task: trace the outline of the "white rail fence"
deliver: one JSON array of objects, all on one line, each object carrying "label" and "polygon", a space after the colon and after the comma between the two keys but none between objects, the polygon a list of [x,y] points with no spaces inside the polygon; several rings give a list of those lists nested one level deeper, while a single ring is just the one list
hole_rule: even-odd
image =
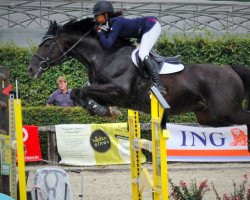
[{"label": "white rail fence", "polygon": [[[219,2],[214,3],[201,1],[198,3],[188,3],[179,1],[165,2],[159,2],[155,1],[149,2],[146,1],[137,3],[130,1],[113,1],[114,9],[123,9],[125,16],[129,17],[142,16],[157,16],[165,30],[173,32],[185,32],[197,30],[208,30],[216,32],[245,33],[250,33],[250,3],[229,3]],[[24,28],[43,29],[48,27],[49,21],[54,19],[62,24],[73,18],[83,18],[92,16],[92,7],[96,1],[57,1],[51,2],[39,0],[27,1],[6,1],[0,0],[0,29],[11,28]]]}]

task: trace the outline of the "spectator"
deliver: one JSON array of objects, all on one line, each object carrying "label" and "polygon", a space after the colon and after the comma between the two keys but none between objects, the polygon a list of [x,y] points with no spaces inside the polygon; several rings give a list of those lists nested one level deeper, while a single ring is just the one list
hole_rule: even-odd
[{"label": "spectator", "polygon": [[74,106],[73,102],[70,98],[70,95],[71,89],[68,89],[67,85],[67,81],[65,77],[61,76],[57,79],[57,82],[59,89],[53,92],[50,96],[46,103],[47,107],[49,105],[61,106],[66,107]]}]

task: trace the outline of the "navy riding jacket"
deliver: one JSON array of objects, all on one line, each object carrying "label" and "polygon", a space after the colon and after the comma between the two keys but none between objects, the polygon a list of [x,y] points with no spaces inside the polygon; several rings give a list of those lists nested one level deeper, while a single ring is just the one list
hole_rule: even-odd
[{"label": "navy riding jacket", "polygon": [[142,35],[148,31],[153,27],[156,22],[156,18],[154,17],[145,17],[130,19],[125,18],[121,17],[114,17],[109,19],[109,29],[106,33],[106,31],[100,31],[97,33],[99,37],[101,43],[104,48],[111,48],[114,44],[118,37],[125,38],[135,38],[140,41]]}]

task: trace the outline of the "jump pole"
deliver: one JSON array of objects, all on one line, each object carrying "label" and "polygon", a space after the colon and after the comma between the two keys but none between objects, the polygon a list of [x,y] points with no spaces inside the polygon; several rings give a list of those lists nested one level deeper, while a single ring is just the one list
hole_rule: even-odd
[{"label": "jump pole", "polygon": [[142,200],[142,193],[139,188],[139,181],[138,183],[141,173],[140,150],[138,149],[137,151],[133,149],[133,145],[132,144],[134,139],[140,139],[140,132],[141,134],[139,119],[138,111],[128,110],[128,127],[130,142],[130,158],[132,186],[132,200]]},{"label": "jump pole", "polygon": [[9,97],[8,103],[9,107],[9,130],[10,140],[11,154],[11,158],[10,177],[10,196],[15,199],[17,199],[17,182],[16,184],[17,176],[17,170],[16,163],[17,149],[16,130],[15,114],[14,101],[14,94],[10,94]]},{"label": "jump pole", "polygon": [[167,150],[166,140],[169,139],[169,130],[166,129],[167,118],[169,113],[170,108],[168,104],[156,87],[153,86],[151,89],[151,118],[152,140],[152,153],[153,175],[153,181],[154,185],[153,186],[154,200],[168,200],[168,180],[167,161],[166,149]]},{"label": "jump pole", "polygon": [[[130,140],[130,151],[131,167],[132,189],[132,200],[142,200],[142,193],[143,189],[148,188],[152,189],[153,197],[154,200],[168,200],[168,180],[166,146],[166,141],[169,137],[169,132],[166,128],[167,117],[169,112],[170,108],[166,101],[156,87],[153,86],[151,89],[151,126],[152,142],[144,139],[140,139],[140,126],[138,112],[132,110],[128,110],[128,125]],[[147,169],[141,169],[140,156],[139,152],[141,148],[146,149],[152,152],[153,178],[153,182],[150,176]]]},{"label": "jump pole", "polygon": [[21,99],[15,99],[13,94],[10,95],[9,106],[9,113],[10,117],[13,117],[13,113],[14,115],[15,128],[16,134],[17,148],[18,168],[19,191],[20,200],[27,200],[26,181],[25,162],[24,155],[25,157],[24,150],[23,138],[22,125],[22,114],[21,103]]}]

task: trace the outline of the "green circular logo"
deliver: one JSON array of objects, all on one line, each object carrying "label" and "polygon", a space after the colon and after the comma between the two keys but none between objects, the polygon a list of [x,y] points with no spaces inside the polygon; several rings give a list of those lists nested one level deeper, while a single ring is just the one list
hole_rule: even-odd
[{"label": "green circular logo", "polygon": [[99,129],[92,132],[92,133],[90,137],[90,143],[93,149],[96,151],[101,153],[106,152],[111,148],[111,143],[110,139],[106,133]]}]

